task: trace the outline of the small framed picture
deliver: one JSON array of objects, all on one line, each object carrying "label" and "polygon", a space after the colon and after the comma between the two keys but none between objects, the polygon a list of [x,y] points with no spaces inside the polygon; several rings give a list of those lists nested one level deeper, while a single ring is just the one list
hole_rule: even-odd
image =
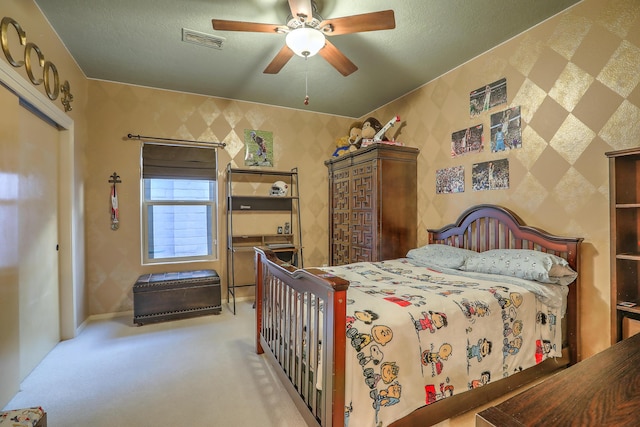
[{"label": "small framed picture", "polygon": [[283,234],[283,228],[282,226],[278,226],[277,229],[277,234]]}]

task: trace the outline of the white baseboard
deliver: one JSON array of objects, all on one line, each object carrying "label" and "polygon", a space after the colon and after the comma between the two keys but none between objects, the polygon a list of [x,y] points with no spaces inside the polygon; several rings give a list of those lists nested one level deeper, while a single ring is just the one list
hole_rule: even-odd
[{"label": "white baseboard", "polygon": [[117,312],[105,313],[90,315],[88,319],[82,323],[89,322],[99,320],[108,320],[116,318],[124,317],[128,317],[133,318],[133,310],[129,310],[127,311]]},{"label": "white baseboard", "polygon": [[[89,316],[76,330],[76,337],[87,325],[87,324],[93,321],[108,320],[122,317],[126,317],[133,318],[133,310],[129,310],[125,311],[117,312],[94,314]],[[252,301],[256,298],[253,296],[244,296],[242,297],[236,297],[235,301],[238,302]],[[228,299],[222,299],[220,304],[228,304],[230,303]]]}]

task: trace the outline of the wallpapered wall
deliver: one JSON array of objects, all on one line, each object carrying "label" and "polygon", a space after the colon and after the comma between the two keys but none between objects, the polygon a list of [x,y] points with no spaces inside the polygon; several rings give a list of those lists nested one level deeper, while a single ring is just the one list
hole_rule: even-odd
[{"label": "wallpapered wall", "polygon": [[[468,206],[478,203],[493,203],[505,206],[519,214],[526,222],[555,234],[583,237],[580,293],[582,350],[584,358],[609,346],[609,224],[607,151],[637,146],[640,141],[640,2],[636,0],[599,1],[587,0],[439,78],[416,91],[374,112],[381,119],[398,113],[407,123],[398,139],[420,148],[418,181],[419,243],[426,243],[426,229],[443,226]],[[490,114],[515,106],[521,106],[523,147],[502,153],[490,153]],[[471,187],[472,164],[504,158],[509,159],[510,183],[508,190],[473,191]],[[469,93],[476,89],[504,77],[507,81],[508,103],[473,118],[469,117]],[[451,158],[451,133],[477,124],[484,124],[485,148],[483,153]],[[435,194],[435,170],[463,165],[465,172],[465,192],[456,194]]]},{"label": "wallpapered wall", "polygon": [[[333,152],[337,132],[347,132],[352,120],[343,118],[269,106],[90,80],[89,89],[91,102],[87,113],[92,137],[87,155],[89,170],[86,181],[87,279],[90,314],[96,314],[132,310],[132,285],[140,274],[159,271],[214,268],[222,278],[223,300],[226,296],[225,203],[225,168],[230,162],[233,167],[244,167],[244,129],[266,130],[273,133],[274,157],[274,170],[289,170],[294,167],[299,168],[299,177],[305,265],[320,265],[326,262],[328,246],[327,171],[323,163]],[[225,142],[228,146],[218,150],[219,186],[219,262],[152,266],[141,266],[140,243],[140,141],[126,139],[127,134],[205,141]],[[110,230],[109,177],[115,170],[123,182],[118,187],[120,227],[117,231]],[[253,295],[253,288],[238,289],[237,297]],[[253,269],[253,263],[245,263],[245,268]],[[261,232],[275,233],[274,229]]]}]

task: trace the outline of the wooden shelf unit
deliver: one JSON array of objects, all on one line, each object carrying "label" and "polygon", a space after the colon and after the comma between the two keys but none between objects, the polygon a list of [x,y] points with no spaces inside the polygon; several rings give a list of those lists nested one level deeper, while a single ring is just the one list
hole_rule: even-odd
[{"label": "wooden shelf unit", "polygon": [[635,323],[640,326],[640,147],[615,151],[605,153],[609,160],[610,204],[610,247],[611,277],[611,339],[613,343],[627,337],[623,330],[623,324]]},{"label": "wooden shelf unit", "polygon": [[[270,248],[279,258],[297,267],[303,268],[302,234],[300,224],[300,216],[298,174],[297,168],[287,171],[232,168],[229,164],[226,170],[226,206],[227,250],[227,300],[235,315],[236,309],[235,301],[237,288],[254,286],[254,247],[258,246]],[[286,196],[269,196],[270,190],[275,181],[283,181],[289,188]],[[263,222],[262,214],[273,214],[279,226],[283,228],[281,234],[274,224],[271,228]],[[284,230],[284,223],[289,223],[290,230]],[[245,219],[250,218],[242,224],[240,219]]]}]

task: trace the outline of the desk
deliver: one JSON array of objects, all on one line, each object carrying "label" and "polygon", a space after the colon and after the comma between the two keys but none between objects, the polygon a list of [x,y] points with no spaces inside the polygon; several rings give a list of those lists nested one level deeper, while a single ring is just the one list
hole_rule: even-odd
[{"label": "desk", "polygon": [[493,407],[476,414],[476,427],[555,426],[633,426],[640,425],[640,334],[622,341],[607,349],[554,375],[541,383]]}]

